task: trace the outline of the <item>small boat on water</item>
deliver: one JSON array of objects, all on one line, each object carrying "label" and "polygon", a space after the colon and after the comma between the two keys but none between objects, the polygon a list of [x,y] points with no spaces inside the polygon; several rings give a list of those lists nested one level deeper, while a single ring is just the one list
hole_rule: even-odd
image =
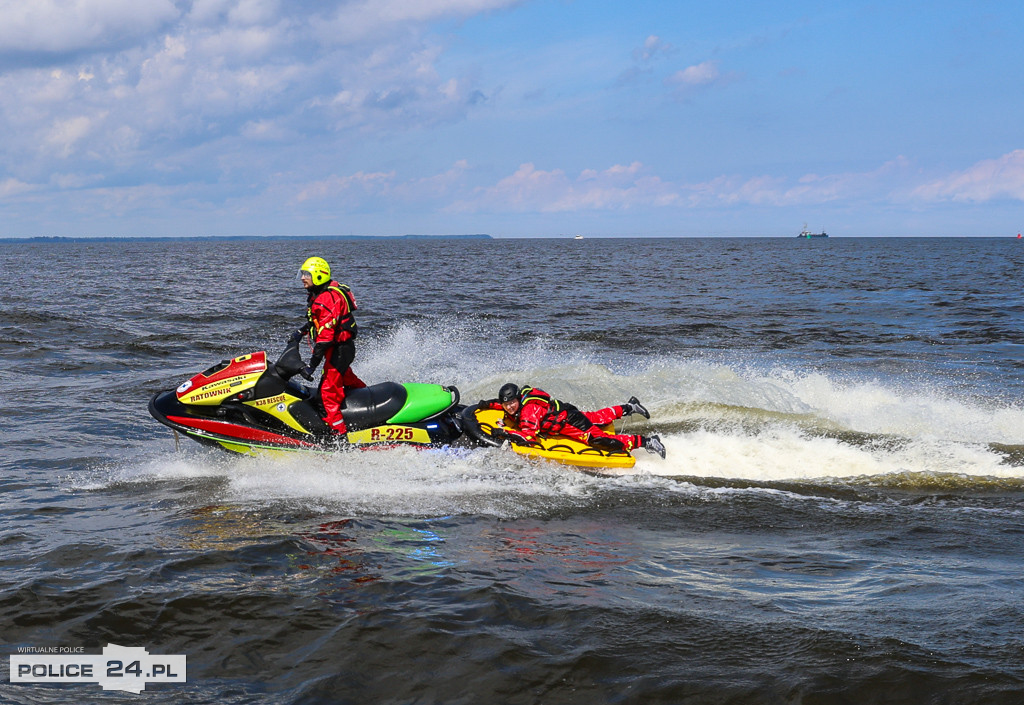
[{"label": "small boat on water", "polygon": [[808,230],[806,222],[801,232],[797,237],[800,238],[810,239],[813,238],[827,238],[828,234],[824,231],[817,233],[813,233]]},{"label": "small boat on water", "polygon": [[584,239],[584,236],[580,234],[578,234],[574,236],[575,241],[576,240],[580,240]]}]

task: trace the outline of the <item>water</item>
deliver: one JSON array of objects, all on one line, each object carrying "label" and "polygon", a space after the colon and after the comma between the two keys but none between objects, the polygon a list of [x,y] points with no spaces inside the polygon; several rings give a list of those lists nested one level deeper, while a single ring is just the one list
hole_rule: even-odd
[{"label": "water", "polygon": [[[92,654],[111,642],[189,658],[187,684],[150,684],[142,697],[153,703],[1013,703],[1024,702],[1024,622],[1020,573],[1024,544],[1024,308],[1020,285],[1024,248],[1012,239],[786,239],[782,240],[258,241],[5,244],[0,252],[0,565],[0,626],[6,654],[24,647],[83,647]],[[393,450],[279,461],[235,457],[175,439],[146,412],[148,398],[221,359],[259,349],[277,352],[302,317],[304,300],[293,273],[311,253],[326,256],[360,297],[360,336],[355,368],[363,379],[455,383],[467,401],[491,397],[503,381],[529,382],[587,408],[640,396],[653,415],[627,427],[663,436],[667,460],[640,451],[634,472],[591,475],[489,449]],[[139,697],[86,685],[11,685],[3,657],[0,701],[14,703],[135,702]]]}]

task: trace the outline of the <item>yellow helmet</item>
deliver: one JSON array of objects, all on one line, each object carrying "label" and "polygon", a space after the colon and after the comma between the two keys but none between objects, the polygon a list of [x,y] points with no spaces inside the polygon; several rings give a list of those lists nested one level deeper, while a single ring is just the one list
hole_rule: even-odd
[{"label": "yellow helmet", "polygon": [[299,272],[300,278],[303,271],[310,274],[314,286],[319,286],[331,281],[330,265],[323,258],[314,256],[307,259],[300,268]]}]

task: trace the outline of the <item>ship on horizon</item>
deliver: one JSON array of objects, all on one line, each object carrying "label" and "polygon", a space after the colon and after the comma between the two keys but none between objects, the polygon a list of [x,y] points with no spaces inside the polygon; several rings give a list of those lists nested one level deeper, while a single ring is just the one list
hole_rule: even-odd
[{"label": "ship on horizon", "polygon": [[800,238],[810,239],[813,238],[827,238],[828,234],[824,231],[817,233],[813,233],[809,231],[806,223],[805,223],[801,232],[797,237]]}]

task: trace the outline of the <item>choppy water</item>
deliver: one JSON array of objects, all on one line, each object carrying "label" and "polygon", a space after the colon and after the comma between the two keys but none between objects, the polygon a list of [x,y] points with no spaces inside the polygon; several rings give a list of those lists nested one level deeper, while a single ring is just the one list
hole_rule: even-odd
[{"label": "choppy water", "polygon": [[[0,636],[5,647],[83,646],[95,654],[108,642],[188,657],[188,683],[149,686],[142,699],[170,703],[1024,703],[1024,624],[1021,571],[1024,554],[1024,246],[1014,240],[786,240],[263,241],[12,244],[0,245]],[[363,379],[455,383],[468,401],[492,394],[503,381],[530,382],[586,407],[641,397],[653,415],[628,427],[662,434],[669,458],[639,453],[635,473],[604,477],[531,462],[494,450],[364,452],[288,462],[239,458],[175,439],[145,411],[149,397],[223,358],[259,349],[277,351],[303,315],[304,297],[293,272],[311,253],[326,256],[361,299],[357,370]],[[2,658],[0,701],[16,703],[132,702],[140,698],[84,685],[12,685]]]}]

